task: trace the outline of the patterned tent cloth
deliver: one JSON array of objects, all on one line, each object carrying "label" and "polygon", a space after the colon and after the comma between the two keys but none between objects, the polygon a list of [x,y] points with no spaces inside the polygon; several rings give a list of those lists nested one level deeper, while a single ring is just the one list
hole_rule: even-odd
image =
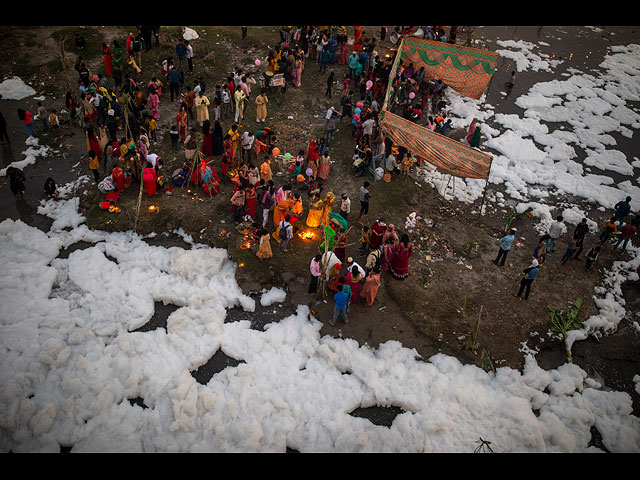
[{"label": "patterned tent cloth", "polygon": [[405,37],[400,45],[398,59],[402,59],[404,66],[412,62],[416,70],[423,66],[425,67],[425,79],[430,80],[441,79],[450,87],[465,96],[476,99],[480,98],[485,91],[496,69],[497,63],[500,57],[498,53],[486,50],[412,37]]},{"label": "patterned tent cloth", "polygon": [[454,176],[468,178],[488,179],[492,160],[492,156],[446,136],[430,130],[390,112],[384,111],[379,121],[380,126],[395,144],[404,146],[415,156]]},{"label": "patterned tent cloth", "polygon": [[425,66],[425,76],[427,80],[439,79],[463,95],[478,99],[485,91],[495,70],[499,57],[498,53],[467,47],[410,37],[405,37],[400,45],[391,74],[384,104],[379,119],[379,124],[387,136],[397,144],[405,147],[414,155],[454,176],[470,178],[488,179],[492,160],[491,156],[467,145],[421,126],[389,111],[389,100],[393,94],[392,84],[401,59],[404,65],[413,64],[415,70]]}]

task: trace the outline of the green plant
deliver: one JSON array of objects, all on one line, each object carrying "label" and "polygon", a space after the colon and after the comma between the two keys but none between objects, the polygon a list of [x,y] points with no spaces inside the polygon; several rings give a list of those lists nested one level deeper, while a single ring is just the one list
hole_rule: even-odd
[{"label": "green plant", "polygon": [[581,296],[579,297],[568,311],[555,307],[548,306],[550,317],[549,323],[552,331],[558,333],[562,334],[563,341],[569,362],[572,362],[572,358],[571,353],[566,341],[567,339],[567,331],[583,327],[582,323],[577,320],[578,313],[583,301]]},{"label": "green plant", "polygon": [[[468,350],[474,351],[478,348],[477,335],[478,337],[479,324],[482,313],[483,305],[481,305],[479,314],[475,324],[471,332],[462,335],[467,338],[466,340],[464,348]],[[465,298],[463,308],[463,312],[466,307],[467,296],[465,294]]]},{"label": "green plant", "polygon": [[482,368],[486,370],[490,370],[495,374],[496,372],[495,365],[489,351],[487,349],[483,348],[481,354],[481,362]]}]

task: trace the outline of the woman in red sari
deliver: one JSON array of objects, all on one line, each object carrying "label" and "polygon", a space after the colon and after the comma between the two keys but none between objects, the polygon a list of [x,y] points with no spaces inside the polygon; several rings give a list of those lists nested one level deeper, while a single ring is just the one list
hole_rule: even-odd
[{"label": "woman in red sari", "polygon": [[403,234],[400,241],[397,244],[395,248],[395,254],[391,266],[391,272],[396,279],[403,279],[408,276],[409,260],[413,250],[413,246],[407,234]]},{"label": "woman in red sari", "polygon": [[245,190],[245,202],[246,214],[255,219],[257,214],[257,196],[256,191],[254,186],[248,186]]},{"label": "woman in red sari", "polygon": [[352,291],[351,303],[357,303],[358,301],[361,284],[363,279],[363,275],[359,272],[358,267],[354,265],[348,272],[345,276],[346,284],[350,286]]},{"label": "woman in red sari", "polygon": [[309,145],[306,158],[307,168],[311,167],[310,166],[310,162],[315,162],[317,163],[319,156],[319,152],[317,142],[316,140],[312,140]]},{"label": "woman in red sari", "polygon": [[382,245],[383,234],[387,231],[387,226],[385,222],[383,217],[379,217],[372,225],[371,228],[371,236],[369,241],[371,250],[374,250],[378,248]]},{"label": "woman in red sari", "polygon": [[116,165],[112,171],[112,177],[114,181],[119,192],[123,192],[127,183],[125,177],[124,170],[120,165]]},{"label": "woman in red sari", "polygon": [[107,75],[111,75],[112,73],[112,56],[111,49],[109,45],[103,42],[101,51],[104,62],[105,70],[105,74]]},{"label": "woman in red sari", "polygon": [[103,154],[103,150],[101,146],[98,138],[93,128],[94,127],[89,126],[87,130],[87,143],[88,151],[93,150],[96,154],[100,161]]},{"label": "woman in red sari", "polygon": [[147,196],[151,196],[155,195],[157,188],[157,184],[158,178],[157,174],[155,170],[151,164],[147,162],[146,167],[143,172],[143,182],[145,191]]}]

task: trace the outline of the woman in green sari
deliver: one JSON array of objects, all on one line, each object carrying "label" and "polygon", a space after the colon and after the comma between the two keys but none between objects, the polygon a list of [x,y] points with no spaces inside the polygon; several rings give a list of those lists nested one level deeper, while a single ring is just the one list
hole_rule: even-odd
[{"label": "woman in green sari", "polygon": [[119,66],[122,70],[124,63],[124,52],[122,48],[117,40],[113,40],[112,65]]}]

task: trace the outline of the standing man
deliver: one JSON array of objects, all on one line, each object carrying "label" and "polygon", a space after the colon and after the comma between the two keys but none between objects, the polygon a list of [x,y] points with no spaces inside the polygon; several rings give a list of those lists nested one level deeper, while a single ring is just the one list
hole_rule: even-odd
[{"label": "standing man", "polygon": [[255,137],[250,131],[244,131],[241,138],[242,156],[242,161],[248,165],[251,163],[252,154],[251,154]]},{"label": "standing man", "polygon": [[521,298],[521,293],[525,293],[524,299],[528,300],[530,292],[531,285],[539,272],[539,266],[538,262],[535,258],[529,267],[523,270],[524,275],[522,279],[521,278],[520,288],[516,297]]},{"label": "standing man", "polygon": [[310,265],[310,269],[311,277],[308,293],[315,293],[317,289],[318,284],[318,280],[321,274],[321,267],[320,262],[323,255],[317,254],[311,261]]},{"label": "standing man", "polygon": [[171,98],[171,102],[175,101],[174,100],[174,94],[176,100],[180,98],[179,90],[180,74],[175,65],[173,65],[167,74],[167,79],[169,83],[169,87]]},{"label": "standing man", "polygon": [[330,147],[331,140],[336,127],[337,122],[338,118],[338,113],[332,112],[329,118],[325,120],[326,139],[325,142],[327,148]]},{"label": "standing man", "polygon": [[573,235],[570,235],[567,241],[567,249],[562,259],[562,266],[566,266],[566,262],[572,258],[577,247],[576,246],[576,241]]},{"label": "standing man", "polygon": [[583,251],[584,244],[584,240],[588,232],[589,234],[589,228],[587,224],[587,218],[583,218],[580,224],[577,225],[574,231],[573,237],[576,242],[576,251],[572,259],[579,260],[579,254]]},{"label": "standing man", "polygon": [[290,222],[290,215],[287,214],[284,220],[281,220],[279,224],[279,233],[278,233],[280,241],[280,247],[282,251],[287,252],[287,246],[289,242],[293,235],[293,228]]},{"label": "standing man", "polygon": [[566,230],[566,226],[564,225],[562,216],[558,216],[555,222],[553,222],[549,228],[549,234],[550,238],[547,247],[547,252],[551,253],[556,251],[559,238],[563,235]]},{"label": "standing man", "polygon": [[348,217],[350,213],[351,204],[351,200],[350,199],[346,193],[343,193],[341,197],[340,214],[345,220],[348,220]]},{"label": "standing man", "polygon": [[193,74],[193,50],[191,45],[189,41],[185,40],[184,42],[186,51],[185,57],[187,61],[189,74]]},{"label": "standing man", "polygon": [[209,98],[205,96],[201,89],[198,95],[194,102],[196,110],[196,121],[199,122],[199,125],[202,126],[204,121],[209,119],[209,113],[208,108],[210,104]]},{"label": "standing man", "polygon": [[625,251],[628,243],[631,238],[635,234],[637,230],[636,226],[632,223],[626,223],[621,230],[621,234],[617,242],[614,247],[616,250],[622,243],[622,250]]},{"label": "standing man", "polygon": [[176,46],[176,55],[178,59],[178,70],[183,70],[183,64],[187,51],[186,46],[184,42],[179,42]]},{"label": "standing man", "polygon": [[368,188],[371,184],[366,180],[363,185],[360,189],[359,195],[361,206],[359,221],[360,225],[363,225],[363,217],[367,215],[369,210],[369,203],[371,196]]},{"label": "standing man", "polygon": [[342,291],[342,286],[344,285],[345,281],[344,277],[340,277],[339,282],[338,292],[334,296],[335,304],[333,316],[332,320],[330,322],[331,326],[335,326],[335,323],[338,317],[342,317],[345,324],[348,324],[347,311],[347,303],[349,296],[348,292]]},{"label": "standing man", "polygon": [[236,108],[235,119],[234,118],[235,123],[239,123],[240,120],[243,120],[244,116],[244,108],[246,96],[245,92],[241,88],[237,88],[234,93],[234,99]]},{"label": "standing man", "polygon": [[511,228],[508,233],[504,235],[499,239],[500,243],[500,246],[498,254],[496,258],[493,262],[496,266],[504,266],[506,259],[511,247],[514,240],[514,234],[517,230],[515,228]]}]

